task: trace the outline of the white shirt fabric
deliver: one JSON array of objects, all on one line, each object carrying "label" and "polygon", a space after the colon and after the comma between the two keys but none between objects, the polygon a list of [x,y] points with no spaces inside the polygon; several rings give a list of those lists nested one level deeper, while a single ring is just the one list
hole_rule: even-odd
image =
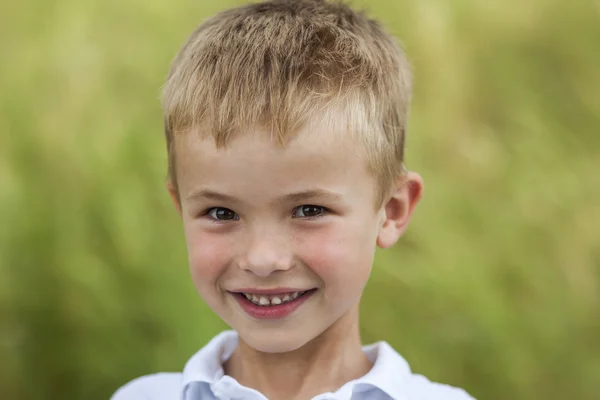
[{"label": "white shirt fabric", "polygon": [[[264,395],[253,389],[243,386],[230,376],[224,375],[222,365],[231,355],[237,346],[238,340],[237,332],[225,331],[216,336],[203,348],[190,358],[182,373],[160,373],[137,378],[119,389],[110,400],[268,400]],[[384,341],[363,348],[366,355],[374,364],[371,370],[361,378],[346,383],[335,392],[320,394],[311,400],[475,400],[462,389],[432,382],[421,375],[412,373],[407,362]]]}]

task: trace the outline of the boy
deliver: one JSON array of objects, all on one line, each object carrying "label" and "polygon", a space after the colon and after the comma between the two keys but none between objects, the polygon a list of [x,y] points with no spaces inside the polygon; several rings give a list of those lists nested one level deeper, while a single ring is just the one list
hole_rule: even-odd
[{"label": "boy", "polygon": [[403,169],[404,136],[411,86],[409,67],[402,51],[377,23],[343,4],[316,0],[273,0],[228,10],[203,23],[192,35],[174,61],[164,88],[163,103],[169,160],[168,189],[183,222],[192,278],[201,297],[234,331],[221,333],[189,360],[182,374],[158,374],[136,379],[115,393],[113,400],[296,399],[472,399],[463,390],[431,382],[411,372],[405,360],[384,342],[362,348],[359,335],[358,303],[370,273],[375,247],[391,247],[405,230],[423,191],[421,176]]}]

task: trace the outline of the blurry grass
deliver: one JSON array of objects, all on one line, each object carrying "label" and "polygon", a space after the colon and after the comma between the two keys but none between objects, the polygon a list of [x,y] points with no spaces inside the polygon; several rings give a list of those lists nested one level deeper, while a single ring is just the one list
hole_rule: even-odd
[{"label": "blurry grass", "polygon": [[[354,4],[367,7],[401,38],[415,67],[416,82],[407,153],[409,167],[423,173],[427,192],[407,236],[397,248],[380,253],[362,305],[364,342],[387,339],[410,361],[414,370],[437,380],[464,387],[480,399],[593,399],[600,390],[600,73],[600,3],[589,1],[434,1],[404,2],[355,0]],[[0,399],[106,399],[114,389],[135,376],[161,370],[180,370],[189,356],[224,326],[199,299],[190,281],[181,229],[164,190],[165,160],[158,95],[170,59],[199,21],[216,11],[241,2],[83,1],[0,3],[0,177]]]}]

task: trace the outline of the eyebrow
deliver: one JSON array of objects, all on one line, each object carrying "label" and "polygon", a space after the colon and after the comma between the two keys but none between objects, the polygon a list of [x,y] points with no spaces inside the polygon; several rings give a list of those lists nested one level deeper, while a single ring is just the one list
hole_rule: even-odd
[{"label": "eyebrow", "polygon": [[238,200],[234,197],[221,193],[209,190],[200,190],[198,191],[194,191],[185,198],[188,200],[193,200],[204,199],[220,201],[235,202]]},{"label": "eyebrow", "polygon": [[[303,200],[318,198],[329,198],[335,201],[341,201],[343,197],[341,194],[331,191],[323,189],[312,189],[303,191],[293,192],[285,195],[281,198],[274,201],[276,203],[290,203],[299,202]],[[193,192],[185,198],[188,200],[195,200],[204,199],[227,202],[234,203],[242,203],[243,201],[233,196],[205,189]]]},{"label": "eyebrow", "polygon": [[280,201],[285,203],[286,202],[298,202],[306,199],[319,198],[329,198],[338,201],[342,201],[342,195],[338,193],[323,189],[314,189],[310,190],[302,191],[290,193],[284,196]]}]

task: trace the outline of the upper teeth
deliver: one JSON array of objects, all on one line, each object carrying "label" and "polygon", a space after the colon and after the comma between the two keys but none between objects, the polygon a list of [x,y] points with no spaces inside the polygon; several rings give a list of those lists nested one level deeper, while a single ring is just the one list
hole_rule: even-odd
[{"label": "upper teeth", "polygon": [[295,299],[299,296],[305,293],[305,291],[297,292],[285,294],[275,295],[259,295],[247,293],[242,293],[247,299],[255,304],[262,306],[279,305],[290,301]]}]

